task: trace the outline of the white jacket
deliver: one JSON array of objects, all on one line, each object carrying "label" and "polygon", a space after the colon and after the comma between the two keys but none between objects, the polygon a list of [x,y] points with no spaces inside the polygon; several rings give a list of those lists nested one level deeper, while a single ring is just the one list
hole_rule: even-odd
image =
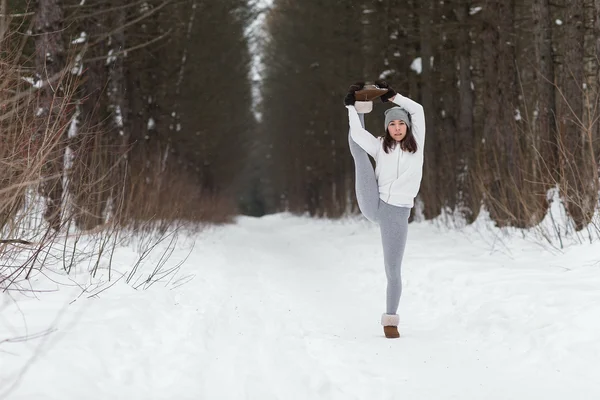
[{"label": "white jacket", "polygon": [[411,114],[412,131],[417,143],[417,153],[404,152],[398,144],[387,154],[383,149],[383,137],[376,138],[363,128],[356,110],[354,106],[347,106],[349,117],[351,138],[377,162],[375,172],[379,188],[380,199],[393,206],[413,207],[415,198],[420,188],[422,178],[423,160],[425,136],[425,120],[423,108],[420,104],[404,96],[397,94],[392,102],[402,107]]}]

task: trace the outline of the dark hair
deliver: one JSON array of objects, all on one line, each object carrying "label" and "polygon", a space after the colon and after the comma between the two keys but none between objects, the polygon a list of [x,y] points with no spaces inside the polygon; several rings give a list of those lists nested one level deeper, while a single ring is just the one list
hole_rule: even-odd
[{"label": "dark hair", "polygon": [[[415,138],[412,132],[412,123],[411,118],[409,113],[408,116],[408,120],[406,136],[400,141],[400,146],[402,151],[407,151],[414,154],[417,150],[417,143]],[[393,139],[389,132],[388,128],[386,126],[385,134],[383,142],[383,149],[388,154],[390,149],[394,149],[397,143],[395,139]]]}]

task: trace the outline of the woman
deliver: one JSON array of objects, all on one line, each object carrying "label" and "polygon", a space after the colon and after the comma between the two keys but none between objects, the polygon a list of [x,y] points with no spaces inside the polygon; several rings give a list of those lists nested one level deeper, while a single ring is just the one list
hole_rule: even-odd
[{"label": "woman", "polygon": [[[401,277],[401,266],[407,235],[409,214],[420,187],[422,176],[424,142],[425,136],[425,121],[423,107],[414,101],[397,93],[384,81],[377,81],[375,85],[389,90],[379,98],[384,102],[392,102],[398,105],[385,111],[385,136],[377,138],[366,131],[354,106],[356,91],[364,88],[364,82],[352,85],[344,101],[348,109],[350,129],[349,136],[350,150],[355,162],[356,180],[356,195],[359,207],[364,216],[371,221],[379,224],[381,233],[387,282],[387,293],[386,310],[381,320],[386,338],[399,338],[398,328],[399,320],[397,313],[402,288]],[[368,156],[375,158],[376,167],[374,172]]]}]

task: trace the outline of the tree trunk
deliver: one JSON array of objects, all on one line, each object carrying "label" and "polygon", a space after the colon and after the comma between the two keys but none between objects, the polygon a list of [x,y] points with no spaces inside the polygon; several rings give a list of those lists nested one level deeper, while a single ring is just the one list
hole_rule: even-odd
[{"label": "tree trunk", "polygon": [[426,136],[424,154],[424,173],[421,194],[424,204],[424,214],[427,219],[431,219],[439,215],[441,209],[440,198],[437,188],[437,169],[436,150],[438,146],[438,141],[436,135],[436,128],[435,124],[437,107],[433,107],[433,97],[434,93],[433,86],[434,80],[431,62],[433,58],[433,46],[434,38],[432,30],[433,18],[433,3],[428,2],[419,5],[419,22],[421,58],[422,71],[421,72],[421,103],[425,111],[426,127]]},{"label": "tree trunk", "polygon": [[577,229],[581,229],[588,224],[597,204],[593,204],[590,183],[593,178],[590,173],[590,166],[586,163],[589,148],[584,115],[584,99],[583,86],[585,82],[584,53],[585,30],[584,13],[584,0],[565,0],[564,9],[566,16],[562,30],[561,57],[558,62],[561,67],[558,81],[562,94],[557,100],[557,112],[560,138],[559,145],[561,161],[561,194],[569,213],[576,225]]},{"label": "tree trunk", "polygon": [[44,157],[43,178],[39,190],[46,200],[46,209],[43,216],[54,230],[60,230],[61,221],[63,189],[62,180],[63,175],[64,139],[66,122],[63,100],[65,94],[62,77],[65,69],[65,45],[62,37],[63,29],[63,14],[59,0],[38,0],[34,18],[35,48],[35,64],[37,77],[42,84],[38,99],[38,127],[33,141],[38,143]]},{"label": "tree trunk", "polygon": [[6,0],[1,0],[0,3],[0,46],[2,46],[9,23],[8,10],[8,1]]},{"label": "tree trunk", "polygon": [[459,140],[456,148],[458,162],[456,166],[457,182],[457,195],[456,209],[469,221],[473,221],[478,214],[479,201],[474,200],[478,197],[472,187],[471,177],[474,169],[474,153],[475,149],[474,138],[474,96],[471,65],[471,53],[472,49],[471,40],[472,30],[469,23],[469,12],[471,8],[471,0],[460,0],[456,10],[457,23],[460,27],[457,40],[458,44],[459,86],[458,136]]},{"label": "tree trunk", "polygon": [[[594,0],[594,26],[595,48],[595,57],[596,63],[600,63],[600,0]],[[595,145],[593,150],[595,155],[596,172],[600,174],[600,123],[596,122],[593,132],[594,137],[593,142]],[[595,103],[595,109],[598,110],[600,107],[600,68],[596,68],[596,90],[594,99]],[[597,111],[596,117],[598,119],[600,111]]]},{"label": "tree trunk", "polygon": [[558,158],[557,153],[556,128],[555,113],[556,115],[554,85],[555,80],[552,45],[552,22],[548,0],[533,0],[532,12],[533,16],[535,62],[539,72],[535,75],[537,104],[535,108],[537,115],[533,119],[534,132],[536,136],[535,146],[538,153],[534,155],[539,170],[536,176],[540,176],[545,182],[552,182],[556,176],[556,167]]}]

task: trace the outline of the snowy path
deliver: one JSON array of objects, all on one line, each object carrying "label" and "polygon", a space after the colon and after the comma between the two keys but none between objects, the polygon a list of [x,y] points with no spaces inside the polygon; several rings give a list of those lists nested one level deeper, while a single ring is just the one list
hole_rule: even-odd
[{"label": "snowy path", "polygon": [[[185,271],[196,274],[195,280],[175,290],[156,288],[141,293],[119,284],[96,299],[79,300],[62,314],[55,333],[42,339],[0,345],[0,399],[30,356],[36,356],[17,387],[10,392],[9,399],[369,399],[600,399],[600,245],[576,246],[556,256],[522,240],[510,241],[511,252],[493,251],[491,245],[475,234],[444,233],[428,224],[411,224],[404,271],[404,292],[401,304],[401,339],[386,340],[378,323],[383,307],[385,282],[377,227],[361,220],[330,222],[280,215],[259,219],[241,218],[239,224],[201,233]],[[49,328],[74,293],[62,290],[60,294],[43,294],[44,301],[21,301],[21,315],[13,304],[5,302],[0,309],[0,339],[24,333],[24,322],[30,333]]]}]

